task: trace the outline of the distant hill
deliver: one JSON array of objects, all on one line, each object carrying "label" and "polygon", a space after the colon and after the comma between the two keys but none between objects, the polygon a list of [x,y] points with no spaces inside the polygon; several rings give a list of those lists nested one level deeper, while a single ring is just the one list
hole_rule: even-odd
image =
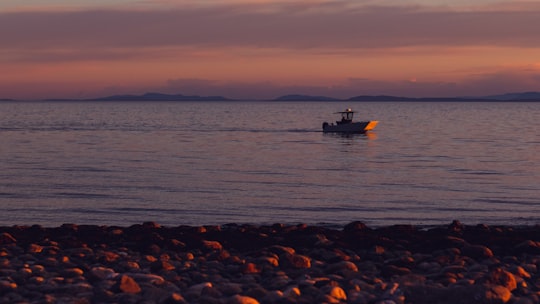
[{"label": "distant hill", "polygon": [[477,98],[472,99],[468,99],[459,97],[424,97],[420,98],[408,97],[393,96],[383,95],[378,95],[374,96],[370,95],[362,95],[360,96],[352,97],[347,100],[352,101],[468,101],[477,100]]},{"label": "distant hill", "polygon": [[[327,102],[340,101],[359,101],[374,102],[397,101],[410,102],[419,101],[431,102],[436,101],[464,101],[468,102],[477,101],[540,101],[540,92],[534,92],[526,92],[508,93],[499,95],[454,97],[409,97],[386,95],[361,95],[343,99],[325,96],[318,96],[299,94],[292,94],[281,96],[270,101],[323,101]],[[117,95],[87,99],[65,99],[61,98],[49,99],[41,99],[44,101],[136,101],[234,101],[237,99],[231,99],[221,96],[206,96],[173,94],[167,94],[151,92],[140,95]],[[16,101],[16,99],[0,98],[0,101]]]},{"label": "distant hill", "polygon": [[482,99],[498,100],[503,101],[540,101],[540,92],[524,92],[520,93],[508,93],[500,95],[494,95],[482,97]]},{"label": "distant hill", "polygon": [[383,95],[373,96],[359,96],[350,98],[349,100],[354,101],[540,101],[540,92],[522,92],[520,93],[509,93],[498,95],[494,95],[474,97],[423,97],[419,98],[405,97],[400,97]]},{"label": "distant hill", "polygon": [[380,95],[375,96],[369,95],[360,95],[362,96],[357,96],[349,98],[348,100],[351,101],[412,101],[416,100],[415,98],[401,97],[396,96]]},{"label": "distant hill", "polygon": [[275,101],[339,101],[342,99],[331,98],[333,97],[319,96],[302,95],[296,94],[292,94],[290,95],[285,95],[272,100]]},{"label": "distant hill", "polygon": [[89,101],[229,101],[233,100],[220,96],[201,96],[195,95],[189,96],[178,94],[147,93],[141,95],[116,95],[91,99],[86,99]]}]

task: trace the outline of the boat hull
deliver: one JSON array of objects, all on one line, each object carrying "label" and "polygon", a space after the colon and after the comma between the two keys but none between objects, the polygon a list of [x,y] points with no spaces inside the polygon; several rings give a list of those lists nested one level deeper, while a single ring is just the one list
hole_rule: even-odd
[{"label": "boat hull", "polygon": [[371,130],[375,128],[379,121],[372,120],[374,121],[364,121],[345,124],[333,124],[323,123],[323,132],[326,133],[364,133]]}]

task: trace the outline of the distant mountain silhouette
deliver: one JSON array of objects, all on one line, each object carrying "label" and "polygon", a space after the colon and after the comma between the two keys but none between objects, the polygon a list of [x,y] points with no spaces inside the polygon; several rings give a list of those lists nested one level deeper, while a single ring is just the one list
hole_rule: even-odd
[{"label": "distant mountain silhouette", "polygon": [[348,101],[467,101],[476,100],[477,98],[472,99],[468,99],[459,97],[424,97],[420,98],[408,97],[395,96],[383,95],[378,95],[374,96],[370,95],[363,95],[359,96],[348,98]]},{"label": "distant mountain silhouette", "polygon": [[521,93],[506,93],[506,94],[487,96],[483,98],[486,99],[497,100],[506,101],[517,101],[521,100],[526,101],[540,101],[540,92],[523,92]]},{"label": "distant mountain silhouette", "polygon": [[341,99],[323,96],[316,96],[304,95],[296,94],[293,94],[289,95],[285,95],[272,100],[275,101],[340,101]]},{"label": "distant mountain silhouette", "polygon": [[[397,101],[424,101],[428,102],[439,101],[540,101],[540,92],[534,92],[524,92],[508,93],[499,95],[454,97],[409,97],[386,95],[361,95],[343,99],[325,96],[316,96],[300,94],[292,94],[281,96],[270,101],[326,101],[330,102],[335,101],[368,101],[372,102]],[[67,99],[63,98],[47,99],[41,99],[44,101],[234,101],[238,99],[231,99],[221,96],[206,96],[173,94],[167,94],[150,92],[142,95],[117,95],[87,99]],[[0,98],[0,101],[16,101],[16,99]],[[242,99],[247,101],[248,99]]]},{"label": "distant mountain silhouette", "polygon": [[279,97],[272,100],[277,101],[364,101],[369,102],[378,101],[382,102],[387,101],[423,101],[427,102],[440,101],[540,101],[540,92],[525,92],[523,93],[511,93],[498,95],[471,97],[409,97],[385,95],[363,95],[351,97],[347,99],[340,99],[324,96],[314,96],[298,94],[292,94]]},{"label": "distant mountain silhouette", "polygon": [[89,101],[229,101],[233,100],[220,96],[200,96],[196,95],[188,96],[180,94],[168,94],[156,93],[150,92],[152,93],[146,93],[142,95],[116,95],[91,99],[86,99]]}]

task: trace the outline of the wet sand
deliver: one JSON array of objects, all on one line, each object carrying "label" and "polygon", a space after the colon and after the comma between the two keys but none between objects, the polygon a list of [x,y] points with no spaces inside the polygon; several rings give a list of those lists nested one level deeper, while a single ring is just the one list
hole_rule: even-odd
[{"label": "wet sand", "polygon": [[540,303],[540,226],[519,227],[478,225],[470,226],[455,221],[447,225],[428,228],[400,225],[372,229],[359,222],[353,222],[337,230],[320,226],[275,224],[268,226],[242,225],[162,227],[152,222],[126,227],[101,226],[66,224],[59,227],[23,226],[0,227],[0,303],[387,303]]}]

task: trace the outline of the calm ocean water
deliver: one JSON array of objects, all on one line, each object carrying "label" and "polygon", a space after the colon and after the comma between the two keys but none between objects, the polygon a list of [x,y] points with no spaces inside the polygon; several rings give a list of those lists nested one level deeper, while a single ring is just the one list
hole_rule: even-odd
[{"label": "calm ocean water", "polygon": [[[108,102],[0,102],[0,225],[33,224],[52,226],[68,223],[124,226],[145,221],[154,221],[167,226],[236,223],[270,224],[275,222],[341,225],[358,219],[372,226],[403,224],[427,225],[446,224],[456,219],[468,224],[540,224],[540,103],[362,102]],[[350,107],[360,112],[358,118],[380,120],[377,128],[368,135],[345,136],[322,134],[320,123],[336,119],[332,113]]]}]

